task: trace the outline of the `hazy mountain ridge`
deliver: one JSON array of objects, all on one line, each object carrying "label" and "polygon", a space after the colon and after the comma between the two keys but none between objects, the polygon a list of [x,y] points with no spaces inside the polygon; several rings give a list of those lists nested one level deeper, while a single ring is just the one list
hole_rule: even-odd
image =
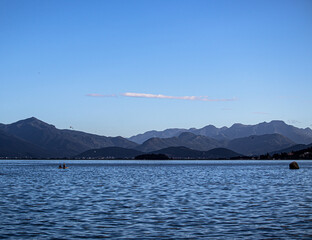
[{"label": "hazy mountain ridge", "polygon": [[285,137],[279,134],[252,135],[248,137],[238,138],[231,140],[218,140],[211,138],[203,136],[199,136],[192,133],[187,132],[185,133],[181,133],[178,137],[166,138],[153,138],[146,141],[142,144],[136,147],[135,149],[144,152],[151,152],[166,148],[173,147],[184,147],[195,150],[200,151],[208,151],[212,149],[219,148],[226,148],[235,152],[245,155],[255,155],[262,154],[289,147],[296,145],[296,143]]},{"label": "hazy mountain ridge", "polygon": [[141,144],[145,142],[147,140],[153,138],[169,138],[177,136],[182,133],[184,132],[188,132],[189,131],[185,129],[173,128],[171,129],[167,129],[162,131],[158,131],[154,130],[145,132],[146,133],[136,135],[129,138],[129,140],[130,140],[139,144]]},{"label": "hazy mountain ridge", "polygon": [[258,155],[271,152],[275,150],[282,149],[295,145],[296,143],[292,141],[284,136],[279,134],[266,134],[262,135],[253,135],[248,137],[238,138],[232,140],[228,142],[225,146],[227,148],[234,151],[239,152],[245,155],[249,156],[254,155]]},{"label": "hazy mountain ridge", "polygon": [[194,128],[186,129],[167,129],[163,131],[149,131],[145,133],[136,135],[129,138],[129,140],[136,142],[140,144],[151,138],[150,136],[161,138],[168,138],[177,136],[183,132],[189,132],[198,135],[206,136],[212,138],[219,140],[231,140],[237,138],[247,137],[253,135],[257,135],[272,134],[277,133],[282,135],[288,138],[298,144],[310,144],[312,141],[312,130],[309,128],[299,128],[289,125],[282,121],[275,120],[268,123],[265,122],[254,125],[246,125],[237,123],[228,128],[229,127],[224,127],[218,128],[212,125],[209,125],[199,129]]},{"label": "hazy mountain ridge", "polygon": [[192,133],[186,132],[182,132],[178,137],[166,138],[152,138],[146,141],[142,144],[136,147],[135,149],[145,152],[150,152],[159,150],[164,148],[171,147],[179,147],[181,146],[196,150],[203,151],[207,151],[215,148],[223,146],[216,140],[208,137],[196,135]]}]

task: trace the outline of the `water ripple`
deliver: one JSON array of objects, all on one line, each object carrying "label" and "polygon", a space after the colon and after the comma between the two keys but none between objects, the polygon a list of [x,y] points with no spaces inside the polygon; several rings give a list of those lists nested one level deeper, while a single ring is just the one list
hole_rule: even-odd
[{"label": "water ripple", "polygon": [[57,169],[58,163],[51,161],[41,162],[23,161],[0,161],[1,170],[0,181],[0,207],[1,217],[0,239],[87,239],[105,238],[124,239],[195,239],[312,239],[312,193],[312,161],[307,161],[299,164],[303,167],[297,171],[288,170],[288,162],[224,161],[178,162],[169,163],[157,162],[101,162],[97,161],[87,162],[68,162],[70,168],[66,170]]}]

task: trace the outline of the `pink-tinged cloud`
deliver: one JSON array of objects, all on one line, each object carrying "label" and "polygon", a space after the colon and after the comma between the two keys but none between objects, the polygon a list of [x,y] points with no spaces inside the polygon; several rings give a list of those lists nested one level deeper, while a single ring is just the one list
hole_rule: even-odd
[{"label": "pink-tinged cloud", "polygon": [[[233,101],[237,100],[236,98],[226,99],[212,99],[207,96],[171,96],[159,94],[138,93],[125,92],[127,93],[123,93],[119,95],[121,96],[128,97],[143,98],[147,98],[166,99],[171,99],[184,100],[199,101],[218,102]],[[93,97],[117,97],[118,95],[113,94],[107,95],[95,93],[89,93],[91,94],[86,94],[86,96]]]},{"label": "pink-tinged cloud", "polygon": [[235,98],[229,99],[212,99],[206,96],[171,96],[159,94],[138,93],[133,93],[127,92],[120,95],[127,97],[145,98],[149,98],[168,99],[173,99],[184,100],[188,100],[207,101],[214,102],[223,101],[233,101],[237,100]]}]

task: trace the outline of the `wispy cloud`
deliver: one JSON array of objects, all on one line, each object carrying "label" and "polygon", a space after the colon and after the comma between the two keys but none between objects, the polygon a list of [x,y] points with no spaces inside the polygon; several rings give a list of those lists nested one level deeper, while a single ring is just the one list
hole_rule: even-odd
[{"label": "wispy cloud", "polygon": [[115,97],[119,96],[137,98],[147,98],[166,99],[187,100],[196,101],[218,102],[234,101],[238,99],[235,98],[223,99],[216,99],[210,98],[207,96],[173,96],[158,94],[141,93],[125,92],[127,93],[122,93],[118,95],[114,94],[107,95],[95,93],[86,94],[86,96],[93,97]]},{"label": "wispy cloud", "polygon": [[168,99],[186,100],[197,101],[208,101],[212,102],[227,101],[233,101],[237,100],[235,98],[227,99],[214,99],[210,98],[207,96],[171,96],[159,94],[140,93],[136,93],[126,92],[128,93],[123,93],[120,95],[127,97],[145,98],[149,98]]}]

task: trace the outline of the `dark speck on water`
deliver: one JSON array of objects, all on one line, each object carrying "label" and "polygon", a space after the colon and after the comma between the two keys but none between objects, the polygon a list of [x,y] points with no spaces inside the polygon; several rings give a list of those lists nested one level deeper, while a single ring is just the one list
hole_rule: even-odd
[{"label": "dark speck on water", "polygon": [[301,165],[298,171],[289,171],[289,161],[86,161],[65,161],[69,169],[62,171],[58,170],[59,161],[0,160],[0,239],[91,239],[102,238],[125,239],[312,239],[312,161],[296,161]]}]

